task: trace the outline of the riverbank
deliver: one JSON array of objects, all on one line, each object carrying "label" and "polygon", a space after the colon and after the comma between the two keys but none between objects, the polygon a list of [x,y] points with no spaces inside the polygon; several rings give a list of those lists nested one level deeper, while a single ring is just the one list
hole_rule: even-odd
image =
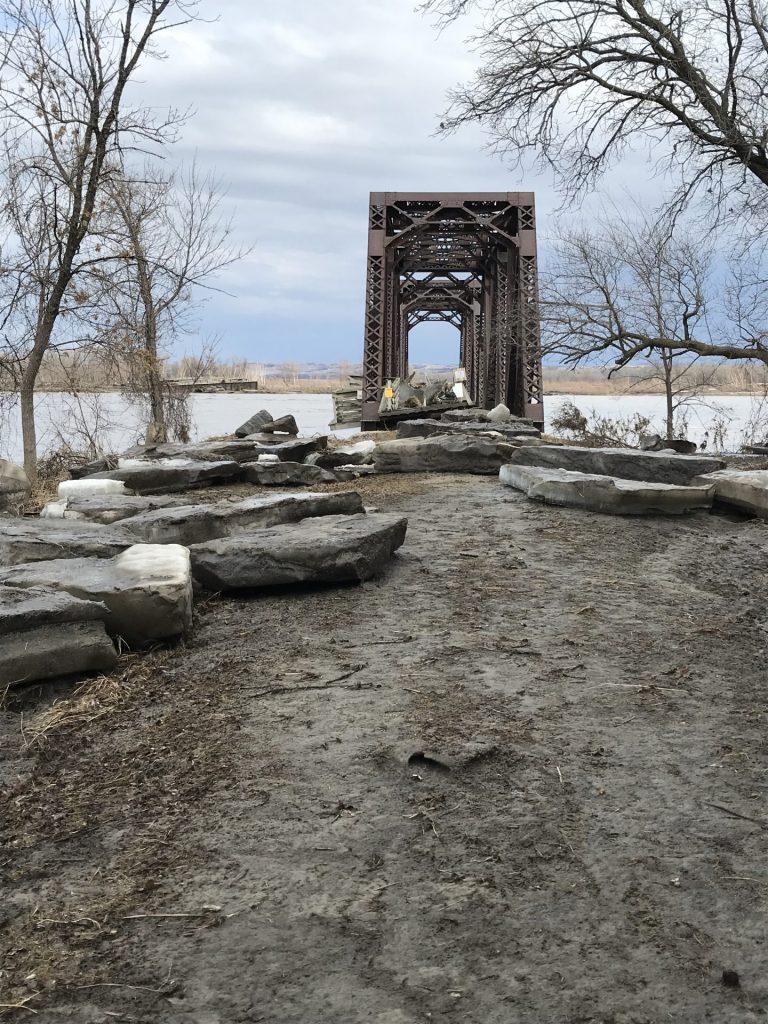
[{"label": "riverbank", "polygon": [[[366,503],[409,516],[407,543],[381,578],[358,587],[296,590],[248,599],[212,598],[200,607],[188,645],[125,661],[120,672],[71,695],[65,686],[30,689],[5,702],[2,774],[7,787],[4,877],[5,1003],[26,1001],[40,1021],[288,1022],[409,1024],[458,1020],[472,1024],[586,1020],[758,1021],[768,995],[762,961],[765,734],[764,616],[768,587],[765,524],[721,516],[621,519],[531,504],[491,478],[406,476],[357,481]],[[740,988],[723,986],[722,970],[738,971]]]}]

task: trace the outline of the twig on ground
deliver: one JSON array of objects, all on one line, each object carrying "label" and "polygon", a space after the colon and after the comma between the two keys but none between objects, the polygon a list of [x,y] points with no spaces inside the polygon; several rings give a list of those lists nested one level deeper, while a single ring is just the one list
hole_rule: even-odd
[{"label": "twig on ground", "polygon": [[720,804],[706,801],[705,804],[718,810],[730,816],[751,822],[761,826],[763,828],[768,829],[768,821],[751,817]]},{"label": "twig on ground", "polygon": [[37,1015],[38,1011],[26,1005],[31,999],[35,998],[35,994],[25,997],[25,998],[18,1003],[0,1004],[0,1012],[7,1010],[24,1010],[34,1015]]},{"label": "twig on ground", "polygon": [[204,908],[196,912],[143,913],[124,916],[122,920],[158,919],[175,918],[197,918],[210,916],[211,914],[220,912],[220,908],[215,909],[211,908]]},{"label": "twig on ground", "polygon": [[[367,667],[367,665],[361,665],[352,670],[332,679],[320,683],[286,687],[273,687],[248,694],[257,698],[273,695],[282,695],[309,691],[326,690],[343,683]],[[363,689],[364,685],[359,683],[351,686],[343,686],[340,688],[353,689]],[[374,684],[367,684],[364,688],[370,688]]]}]

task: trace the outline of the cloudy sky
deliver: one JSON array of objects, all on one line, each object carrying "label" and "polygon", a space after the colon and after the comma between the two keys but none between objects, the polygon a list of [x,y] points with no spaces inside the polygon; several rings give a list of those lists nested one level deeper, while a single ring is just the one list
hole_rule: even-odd
[{"label": "cloudy sky", "polygon": [[[512,190],[536,188],[540,214],[546,215],[555,203],[544,179],[510,170],[485,150],[481,132],[467,131],[448,139],[435,137],[447,90],[470,73],[473,58],[464,41],[471,24],[439,35],[430,21],[414,11],[415,0],[283,0],[278,4],[240,0],[202,0],[201,11],[216,9],[216,22],[193,24],[164,39],[169,59],[144,65],[142,91],[157,105],[193,106],[195,110],[172,159],[196,157],[203,168],[214,169],[226,185],[237,240],[253,252],[218,282],[232,294],[212,297],[203,315],[202,332],[221,334],[221,352],[259,362],[360,360],[369,191]],[[446,352],[446,336],[437,325],[427,325],[414,361],[430,361]],[[455,339],[448,328],[449,351]]]}]

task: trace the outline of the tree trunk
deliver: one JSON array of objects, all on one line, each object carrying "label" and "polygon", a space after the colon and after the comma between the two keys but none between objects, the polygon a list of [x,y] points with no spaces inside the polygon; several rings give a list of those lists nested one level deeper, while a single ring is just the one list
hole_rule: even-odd
[{"label": "tree trunk", "polygon": [[46,309],[38,324],[33,347],[24,368],[19,389],[21,422],[25,472],[32,483],[36,482],[38,476],[37,467],[37,440],[34,401],[36,384],[43,357],[49,346],[53,328],[53,322],[51,308],[52,302],[46,304]]},{"label": "tree trunk", "polygon": [[23,451],[24,469],[31,483],[35,483],[37,479],[37,443],[34,404],[35,391],[33,382],[29,383],[25,381],[20,388],[20,409],[23,444]]},{"label": "tree trunk", "polygon": [[670,440],[674,439],[674,393],[672,373],[673,364],[673,360],[671,355],[664,353],[662,356],[664,371],[665,393],[666,399],[666,439]]}]

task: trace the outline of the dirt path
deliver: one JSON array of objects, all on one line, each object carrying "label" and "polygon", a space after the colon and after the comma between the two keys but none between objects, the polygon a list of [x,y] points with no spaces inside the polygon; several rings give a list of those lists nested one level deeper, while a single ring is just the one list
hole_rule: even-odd
[{"label": "dirt path", "polygon": [[[621,520],[529,504],[491,478],[414,478],[367,482],[378,505],[409,513],[409,539],[384,578],[362,586],[205,603],[188,647],[131,661],[123,676],[52,707],[52,692],[30,694],[6,709],[3,778],[12,793],[5,806],[0,1003],[29,1002],[6,1019],[48,1022],[174,1024],[408,1024],[458,1021],[474,1024],[636,1024],[764,1021],[768,1007],[765,961],[768,819],[766,803],[768,534],[765,525],[721,517]],[[722,984],[723,969],[738,971],[740,988]]]}]

